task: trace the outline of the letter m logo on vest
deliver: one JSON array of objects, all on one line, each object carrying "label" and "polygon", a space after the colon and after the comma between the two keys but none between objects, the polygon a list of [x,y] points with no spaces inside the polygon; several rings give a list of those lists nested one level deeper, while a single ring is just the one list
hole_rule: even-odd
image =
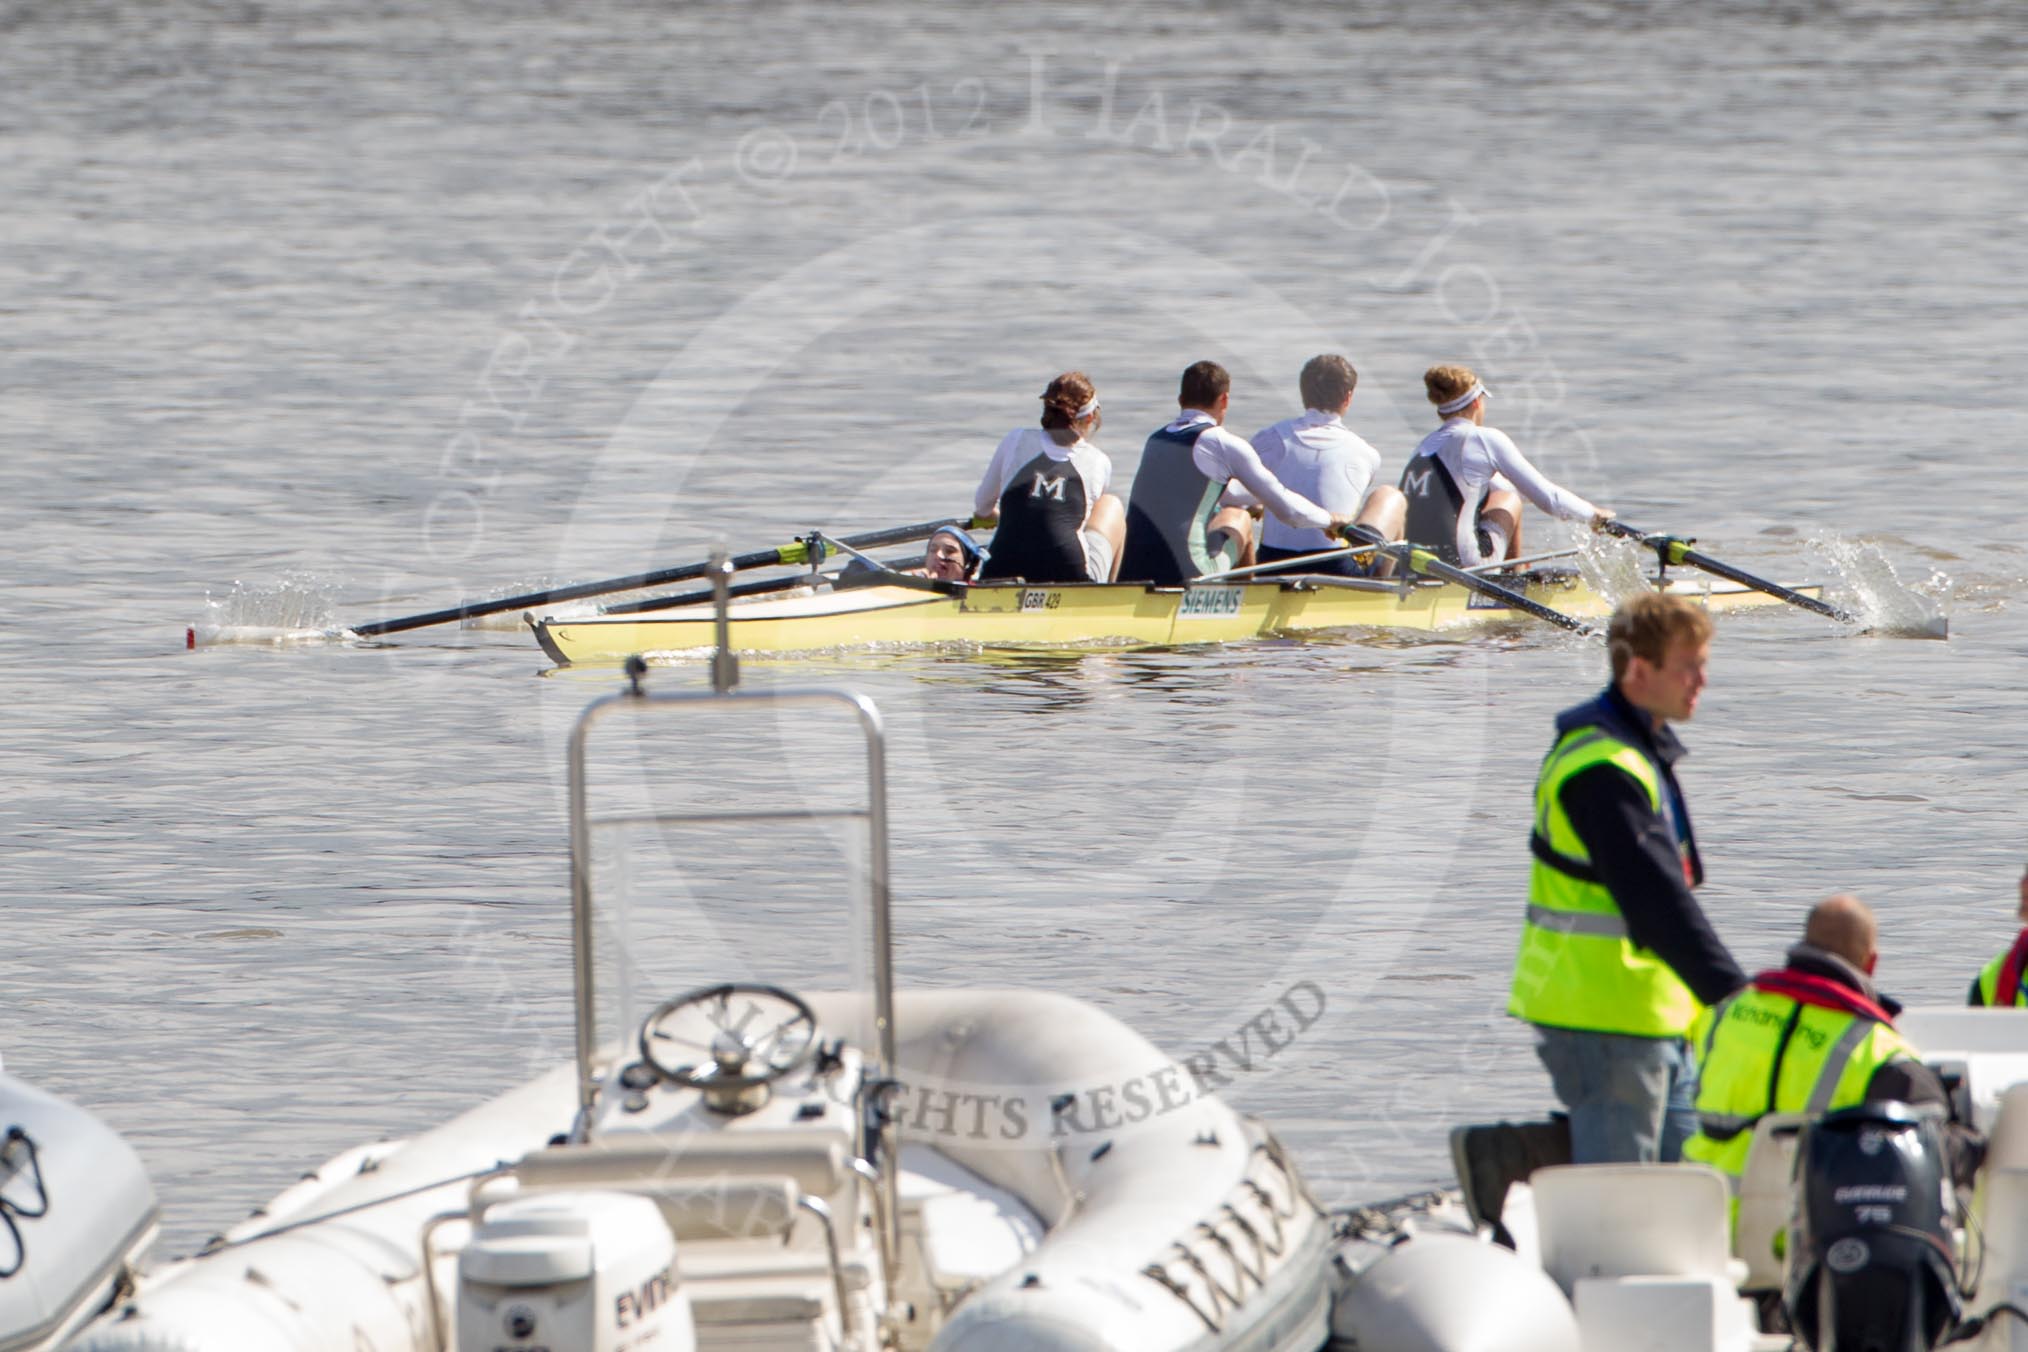
[{"label": "letter m logo on vest", "polygon": [[1420,471],[1410,471],[1404,475],[1402,486],[1406,493],[1418,497],[1428,496],[1432,478],[1432,470],[1425,469]]},{"label": "letter m logo on vest", "polygon": [[1047,498],[1057,502],[1064,502],[1067,476],[1050,478],[1039,472],[1034,475],[1030,494],[1030,498]]}]

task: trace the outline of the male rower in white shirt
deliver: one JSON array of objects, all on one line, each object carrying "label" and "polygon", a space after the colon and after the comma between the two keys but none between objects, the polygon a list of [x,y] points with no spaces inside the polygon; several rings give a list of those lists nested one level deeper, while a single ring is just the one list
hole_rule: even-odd
[{"label": "male rower in white shirt", "polygon": [[1125,539],[1117,575],[1120,579],[1172,586],[1197,577],[1251,564],[1254,557],[1251,517],[1244,505],[1220,505],[1229,482],[1236,480],[1269,513],[1288,524],[1336,533],[1352,522],[1352,515],[1332,512],[1283,486],[1262,464],[1253,447],[1222,427],[1229,404],[1230,377],[1222,366],[1202,360],[1183,372],[1178,397],[1181,414],[1147,440],[1128,503]]},{"label": "male rower in white shirt", "polygon": [[1520,556],[1522,504],[1523,498],[1558,519],[1589,522],[1595,530],[1614,515],[1550,481],[1532,466],[1506,434],[1483,424],[1487,392],[1471,369],[1456,364],[1429,367],[1424,376],[1428,399],[1435,405],[1442,424],[1421,442],[1402,475],[1400,487],[1407,500],[1406,537],[1463,568]]},{"label": "male rower in white shirt", "polygon": [[[1264,467],[1285,487],[1308,498],[1333,515],[1356,514],[1356,520],[1389,541],[1402,538],[1407,502],[1397,488],[1372,482],[1383,461],[1379,452],[1342,422],[1356,389],[1357,372],[1347,358],[1333,353],[1313,357],[1302,369],[1299,384],[1307,412],[1257,432],[1250,441]],[[1343,547],[1343,542],[1321,530],[1294,526],[1270,516],[1263,522],[1256,554],[1260,563],[1273,563]],[[1377,552],[1361,556],[1343,556],[1305,568],[1287,570],[1382,578],[1392,573],[1393,557]],[[1240,501],[1243,490],[1228,487],[1224,502]]]}]

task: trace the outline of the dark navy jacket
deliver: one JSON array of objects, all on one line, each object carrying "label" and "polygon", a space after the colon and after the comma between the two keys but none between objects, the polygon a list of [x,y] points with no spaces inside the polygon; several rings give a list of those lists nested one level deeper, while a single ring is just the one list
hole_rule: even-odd
[{"label": "dark navy jacket", "polygon": [[1682,743],[1665,726],[1657,730],[1651,717],[1628,702],[1615,686],[1609,686],[1599,697],[1561,713],[1556,720],[1557,738],[1578,727],[1596,727],[1642,752],[1657,767],[1664,789],[1664,814],[1652,811],[1645,789],[1626,772],[1608,763],[1597,764],[1566,780],[1560,794],[1563,809],[1624,918],[1631,941],[1662,959],[1704,1004],[1714,1004],[1746,983],[1746,976],[1715,933],[1690,889],[1704,877],[1687,809],[1672,767],[1685,753]]}]

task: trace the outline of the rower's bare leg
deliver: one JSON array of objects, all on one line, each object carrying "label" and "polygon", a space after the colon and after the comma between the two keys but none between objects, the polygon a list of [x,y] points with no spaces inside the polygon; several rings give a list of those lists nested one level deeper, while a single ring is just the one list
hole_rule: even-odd
[{"label": "rower's bare leg", "polygon": [[1100,497],[1090,513],[1085,529],[1101,533],[1111,545],[1112,565],[1108,581],[1116,581],[1122,552],[1125,529],[1125,510],[1123,502],[1117,495],[1106,493]]},{"label": "rower's bare leg", "polygon": [[1214,514],[1207,524],[1207,533],[1223,532],[1237,544],[1239,557],[1233,567],[1252,567],[1256,561],[1256,554],[1252,518],[1246,509],[1236,506],[1223,509]]},{"label": "rower's bare leg", "polygon": [[1503,559],[1520,558],[1522,551],[1522,501],[1518,493],[1508,490],[1495,490],[1488,495],[1479,513],[1480,524],[1507,539]]},{"label": "rower's bare leg", "polygon": [[[1390,542],[1401,540],[1405,534],[1406,498],[1400,490],[1390,485],[1378,485],[1371,489],[1356,518],[1356,524],[1372,528]],[[1381,554],[1373,562],[1368,575],[1378,578],[1392,577],[1396,562],[1391,555]]]}]

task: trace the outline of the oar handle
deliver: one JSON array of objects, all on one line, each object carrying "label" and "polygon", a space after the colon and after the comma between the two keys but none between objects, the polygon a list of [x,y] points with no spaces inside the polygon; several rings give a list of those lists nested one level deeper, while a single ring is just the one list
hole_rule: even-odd
[{"label": "oar handle", "polygon": [[1536,601],[1520,592],[1500,585],[1444,561],[1428,550],[1415,545],[1396,545],[1389,548],[1412,572],[1452,582],[1491,598],[1500,600],[1505,605],[1575,633],[1596,637],[1600,632],[1595,626]]},{"label": "oar handle", "polygon": [[1603,528],[1611,534],[1635,540],[1654,550],[1661,563],[1682,566],[1690,566],[1844,623],[1858,623],[1860,618],[1848,611],[1743,570],[1691,548],[1695,541],[1658,533],[1650,533],[1616,520],[1607,520]]}]

